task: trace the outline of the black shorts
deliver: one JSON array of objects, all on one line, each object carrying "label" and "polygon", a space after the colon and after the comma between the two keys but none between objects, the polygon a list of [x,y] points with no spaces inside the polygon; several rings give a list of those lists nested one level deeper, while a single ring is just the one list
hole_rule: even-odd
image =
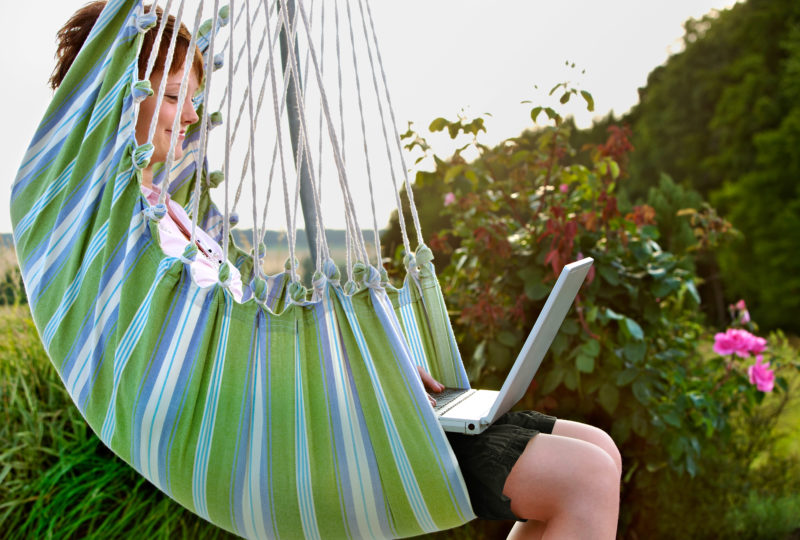
[{"label": "black shorts", "polygon": [[447,433],[450,444],[458,460],[469,494],[474,512],[480,519],[524,521],[513,514],[510,507],[510,499],[502,493],[509,473],[531,439],[539,432],[550,434],[556,421],[555,417],[532,411],[507,412],[485,431],[478,435],[469,435],[454,433]]}]

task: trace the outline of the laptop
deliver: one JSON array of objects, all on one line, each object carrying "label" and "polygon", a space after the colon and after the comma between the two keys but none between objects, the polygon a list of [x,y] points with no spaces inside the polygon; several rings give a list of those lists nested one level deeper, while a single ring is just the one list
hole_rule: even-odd
[{"label": "laptop", "polygon": [[521,350],[500,391],[468,389],[446,389],[440,393],[431,394],[436,401],[435,411],[443,428],[447,431],[469,434],[479,434],[505,413],[523,397],[570,308],[593,262],[591,257],[565,265],[560,275]]}]

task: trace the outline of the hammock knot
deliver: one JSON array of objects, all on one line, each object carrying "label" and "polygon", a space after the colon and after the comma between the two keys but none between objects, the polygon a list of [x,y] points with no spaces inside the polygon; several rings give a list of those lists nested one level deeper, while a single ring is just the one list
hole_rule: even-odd
[{"label": "hammock knot", "polygon": [[144,216],[150,220],[158,222],[167,214],[167,208],[165,204],[161,203],[151,206],[149,206],[143,210]]},{"label": "hammock knot", "polygon": [[231,283],[231,275],[230,264],[226,261],[220,265],[219,270],[218,278],[220,282],[223,287],[229,287]]},{"label": "hammock knot", "polygon": [[154,147],[152,143],[145,143],[135,148],[133,152],[133,164],[139,171],[147,167],[154,151]]},{"label": "hammock knot", "polygon": [[266,302],[267,284],[266,280],[259,276],[257,276],[253,281],[252,287],[254,296],[258,303],[263,304]]},{"label": "hammock knot", "polygon": [[230,9],[229,5],[225,5],[219,9],[218,13],[219,17],[219,22],[221,26],[226,26],[230,19]]},{"label": "hammock knot", "polygon": [[[287,258],[284,264],[284,269],[294,274],[293,269],[299,267],[299,262],[296,256],[292,262],[292,258]],[[264,243],[260,243],[259,250],[261,251],[260,247]],[[264,247],[264,255],[266,252],[266,247]]]},{"label": "hammock knot", "polygon": [[348,280],[345,284],[343,289],[345,293],[349,296],[351,296],[357,292],[359,288],[357,284],[352,280]]},{"label": "hammock knot", "polygon": [[335,263],[331,258],[327,258],[323,264],[322,270],[328,280],[338,284],[341,278],[341,273],[338,267]]},{"label": "hammock knot", "polygon": [[[257,257],[259,260],[264,258],[266,256],[267,252],[267,248],[266,244],[262,241],[263,242],[259,242],[258,246]],[[289,270],[289,268],[286,269]]]},{"label": "hammock knot", "polygon": [[365,286],[374,290],[378,290],[382,289],[381,280],[381,275],[379,271],[372,265],[368,265],[366,268],[366,275],[364,279]]},{"label": "hammock knot", "polygon": [[132,87],[132,93],[133,99],[135,103],[140,103],[154,94],[150,80],[141,80],[134,83]]},{"label": "hammock knot", "polygon": [[229,217],[229,224],[231,228],[236,226],[239,222],[240,218],[238,213],[234,212]]},{"label": "hammock knot", "polygon": [[223,116],[220,111],[216,111],[209,115],[210,129],[220,126],[223,122]]},{"label": "hammock knot", "polygon": [[314,296],[317,298],[321,296],[322,292],[324,286],[327,281],[327,276],[321,271],[318,270],[314,272],[312,279],[312,284],[314,291]]},{"label": "hammock knot", "polygon": [[389,278],[387,270],[382,266],[379,271],[380,273],[381,284],[384,286],[389,283]]},{"label": "hammock knot", "polygon": [[155,26],[157,22],[157,18],[155,13],[151,11],[151,12],[140,14],[136,17],[136,27],[139,32],[143,33],[147,31]]},{"label": "hammock knot", "polygon": [[224,66],[224,53],[219,53],[215,55],[214,54],[213,63],[213,70],[216,71],[220,69]]},{"label": "hammock knot", "polygon": [[306,301],[307,294],[307,290],[300,282],[293,281],[289,286],[289,295],[293,303],[302,303]]},{"label": "hammock knot", "polygon": [[359,261],[354,264],[352,268],[353,279],[358,285],[363,284],[368,270],[366,264]]},{"label": "hammock knot", "polygon": [[223,172],[218,170],[219,171],[214,171],[208,174],[208,181],[211,187],[214,188],[218,187],[222,182],[224,180],[224,176]]},{"label": "hammock knot", "polygon": [[434,257],[432,252],[429,247],[423,244],[417,248],[416,253],[417,264],[421,267],[426,266],[433,261]]},{"label": "hammock knot", "polygon": [[187,244],[181,257],[180,257],[183,262],[188,265],[191,265],[194,261],[198,252],[197,244],[191,242]]}]

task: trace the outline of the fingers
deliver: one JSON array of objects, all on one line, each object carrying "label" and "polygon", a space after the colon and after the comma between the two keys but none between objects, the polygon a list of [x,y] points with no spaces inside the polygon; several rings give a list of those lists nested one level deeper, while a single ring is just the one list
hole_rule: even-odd
[{"label": "fingers", "polygon": [[436,393],[440,392],[444,390],[444,385],[435,380],[428,372],[421,367],[417,366],[417,370],[425,388],[431,391]]},{"label": "fingers", "polygon": [[436,405],[436,401],[430,394],[426,394],[427,397],[432,407],[435,407]]}]

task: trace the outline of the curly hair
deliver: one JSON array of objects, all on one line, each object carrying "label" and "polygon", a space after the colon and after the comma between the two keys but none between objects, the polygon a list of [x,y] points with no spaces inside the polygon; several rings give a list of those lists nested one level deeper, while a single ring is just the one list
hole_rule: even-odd
[{"label": "curly hair", "polygon": [[[61,84],[103,9],[105,9],[106,1],[94,1],[78,10],[57,33],[56,65],[49,80],[52,89],[57,89]],[[145,33],[138,59],[139,79],[144,78],[147,62],[151,53],[163,12],[162,8],[156,7],[157,24]],[[168,73],[172,74],[183,68],[192,35],[182,23],[179,29],[172,61]],[[155,64],[154,72],[163,71],[169,45],[175,26],[175,18],[170,14],[165,25]],[[195,47],[191,66],[200,82],[204,73],[203,60],[199,50]],[[146,10],[151,9],[147,5]]]}]

